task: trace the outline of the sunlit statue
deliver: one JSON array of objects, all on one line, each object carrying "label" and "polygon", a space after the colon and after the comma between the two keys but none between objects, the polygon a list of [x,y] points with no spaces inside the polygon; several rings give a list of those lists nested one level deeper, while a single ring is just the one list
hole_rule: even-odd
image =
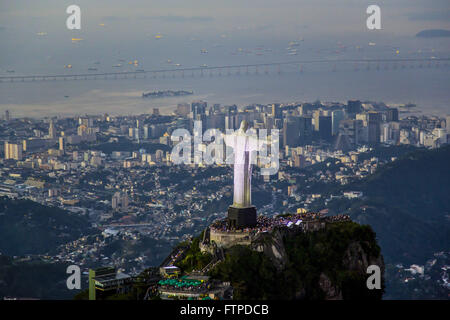
[{"label": "sunlit statue", "polygon": [[256,208],[251,203],[251,182],[253,157],[258,147],[258,141],[256,137],[247,133],[248,125],[247,121],[243,120],[238,131],[230,135],[225,135],[225,141],[226,145],[233,148],[234,152],[234,184],[233,205],[228,208],[228,218],[229,226],[233,228],[238,228],[248,226],[252,226],[256,224]]}]

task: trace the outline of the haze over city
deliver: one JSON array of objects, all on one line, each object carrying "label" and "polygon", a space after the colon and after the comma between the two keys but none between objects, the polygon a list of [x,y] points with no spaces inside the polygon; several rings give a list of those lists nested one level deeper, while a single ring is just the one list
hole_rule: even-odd
[{"label": "haze over city", "polygon": [[[178,1],[129,1],[126,6],[120,1],[81,1],[77,3],[81,9],[81,30],[68,30],[65,25],[67,4],[59,1],[42,1],[36,2],[10,1],[1,3],[0,40],[2,44],[0,74],[12,75],[66,74],[87,73],[89,68],[104,72],[167,69],[189,67],[232,65],[322,59],[444,58],[449,56],[449,38],[416,38],[415,34],[425,29],[449,29],[449,10],[447,1],[395,1],[382,1],[378,3],[381,9],[382,30],[367,30],[366,23],[368,1],[248,1],[244,2]],[[161,112],[168,113],[183,99],[163,99],[150,103],[140,100],[140,92],[147,90],[176,88],[194,90],[193,99],[207,99],[212,102],[241,104],[322,100],[327,101],[344,101],[348,98],[378,100],[393,104],[411,102],[422,106],[423,112],[436,111],[443,114],[448,113],[448,73],[439,68],[418,71],[418,63],[412,63],[416,69],[411,70],[408,63],[405,70],[392,70],[388,72],[375,72],[376,64],[372,64],[371,72],[364,72],[366,65],[360,65],[360,72],[354,72],[354,64],[331,63],[324,65],[304,65],[304,74],[299,77],[297,67],[285,68],[283,77],[265,76],[261,67],[257,76],[223,77],[190,77],[172,79],[169,73],[166,78],[110,81],[83,81],[62,83],[2,84],[0,88],[0,108],[22,116],[48,116],[60,114],[109,113],[125,113],[135,114],[147,111],[154,107],[161,107]],[[291,41],[299,41],[295,51],[287,50]],[[272,67],[268,73],[276,73],[276,67]],[[128,65],[129,61],[136,61],[138,65]]]},{"label": "haze over city", "polygon": [[[146,311],[162,311],[167,319],[196,315],[211,318],[248,315],[279,317],[280,310],[306,314],[304,307],[318,309],[311,300],[448,300],[450,296],[450,169],[450,5],[448,0],[381,0],[376,3],[364,0],[251,0],[247,1],[189,0],[80,0],[75,3],[57,0],[27,1],[1,1],[0,7],[0,300],[147,300]],[[174,300],[169,308],[159,300]]]}]

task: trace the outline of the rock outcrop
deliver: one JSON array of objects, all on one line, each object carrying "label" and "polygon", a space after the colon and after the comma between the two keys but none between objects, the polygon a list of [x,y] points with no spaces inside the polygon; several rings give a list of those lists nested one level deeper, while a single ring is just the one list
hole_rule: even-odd
[{"label": "rock outcrop", "polygon": [[[323,299],[330,300],[353,299],[381,299],[384,291],[384,263],[380,248],[377,244],[375,234],[369,226],[362,226],[349,220],[348,222],[328,224],[325,228],[311,232],[303,232],[298,229],[283,227],[278,227],[270,232],[261,233],[257,235],[249,246],[236,246],[225,250],[225,259],[210,273],[213,277],[230,282],[236,286],[235,291],[237,299]],[[369,276],[366,269],[371,265],[376,265],[380,267],[382,279],[382,289],[368,289],[366,283]]]}]

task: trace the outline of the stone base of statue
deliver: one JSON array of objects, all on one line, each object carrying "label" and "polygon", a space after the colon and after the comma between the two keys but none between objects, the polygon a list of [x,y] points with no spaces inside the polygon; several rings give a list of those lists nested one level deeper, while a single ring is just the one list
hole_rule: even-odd
[{"label": "stone base of statue", "polygon": [[254,206],[243,208],[239,208],[231,206],[228,209],[228,213],[227,220],[228,228],[233,229],[238,229],[248,227],[252,227],[256,226],[257,222],[257,218],[256,207]]}]

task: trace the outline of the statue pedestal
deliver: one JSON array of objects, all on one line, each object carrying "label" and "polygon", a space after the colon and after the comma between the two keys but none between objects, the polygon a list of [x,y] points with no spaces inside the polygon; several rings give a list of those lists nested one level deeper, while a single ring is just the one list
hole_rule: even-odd
[{"label": "statue pedestal", "polygon": [[257,218],[256,207],[254,206],[243,208],[238,208],[231,206],[228,209],[228,213],[227,220],[228,228],[232,229],[232,228],[236,229],[248,227],[254,227],[257,223]]}]

